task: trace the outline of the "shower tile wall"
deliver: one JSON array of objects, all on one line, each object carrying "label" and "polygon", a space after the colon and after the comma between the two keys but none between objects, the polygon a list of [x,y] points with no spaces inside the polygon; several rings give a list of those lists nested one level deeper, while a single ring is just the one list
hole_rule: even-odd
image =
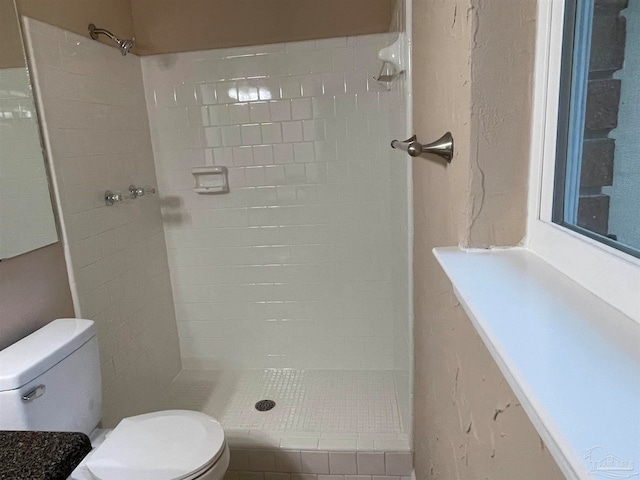
[{"label": "shower tile wall", "polygon": [[[394,309],[394,359],[395,381],[402,422],[406,432],[410,433],[412,424],[413,358],[412,278],[412,246],[413,237],[412,224],[410,220],[413,216],[412,207],[412,182],[411,161],[404,152],[388,149],[389,154],[393,167],[391,171],[391,182],[393,191],[403,193],[394,193],[391,200],[392,216],[392,265]],[[389,87],[398,97],[389,111],[390,125],[390,134],[395,138],[407,139],[414,133],[409,108],[409,103],[411,96],[411,65],[406,65],[408,71]],[[397,0],[392,18],[390,30],[394,32],[403,32],[407,51],[411,49],[407,43],[411,40],[410,26],[411,20],[411,1]]]},{"label": "shower tile wall", "polygon": [[123,416],[149,410],[145,403],[168,385],[181,367],[168,267],[158,197],[146,197],[110,207],[104,205],[104,190],[125,191],[130,184],[155,184],[155,175],[139,58],[132,55],[123,57],[118,50],[89,39],[31,19],[25,19],[28,40],[53,168],[54,184],[71,278],[77,317],[95,319],[98,331],[104,396],[103,425],[112,426]]},{"label": "shower tile wall", "polygon": [[[394,309],[393,319],[394,323],[394,359],[395,381],[398,401],[403,427],[407,433],[411,433],[412,419],[413,340],[412,333],[413,326],[412,311],[412,253],[411,248],[413,233],[410,219],[413,215],[411,207],[413,193],[411,189],[412,182],[411,161],[404,152],[388,149],[389,160],[393,166],[390,179],[394,193],[391,198],[392,218],[392,265]],[[407,62],[404,67],[408,70],[390,86],[391,90],[397,97],[389,112],[390,124],[390,135],[394,138],[406,139],[414,134],[409,110],[411,95],[411,65]],[[390,28],[391,32],[403,32],[405,47],[409,59],[411,1],[396,0]]]},{"label": "shower tile wall", "polygon": [[[142,59],[147,100],[184,368],[275,367],[326,369],[398,369],[398,361],[406,363],[407,354],[394,355],[394,343],[407,347],[407,176],[405,156],[388,153],[393,130],[405,135],[403,93],[396,88],[389,91],[371,78],[381,69],[376,53],[396,36],[377,35],[154,56]],[[199,195],[193,192],[192,167],[221,164],[229,168],[231,193],[224,195]],[[405,333],[395,325],[395,315],[405,328]]]}]

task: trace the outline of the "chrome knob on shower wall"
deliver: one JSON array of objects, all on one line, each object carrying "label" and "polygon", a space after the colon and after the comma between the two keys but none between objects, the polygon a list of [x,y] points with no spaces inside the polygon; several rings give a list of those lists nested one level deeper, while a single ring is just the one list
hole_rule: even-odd
[{"label": "chrome knob on shower wall", "polygon": [[124,200],[124,196],[119,192],[115,192],[115,193],[109,190],[108,189],[105,193],[104,197],[105,203],[107,206],[111,206],[115,204],[116,203],[125,201]]},{"label": "chrome knob on shower wall", "polygon": [[415,157],[425,154],[436,154],[450,163],[453,157],[454,149],[454,141],[450,132],[446,132],[442,137],[435,141],[426,145],[423,145],[418,142],[416,135],[404,141],[393,140],[391,143],[391,147],[395,149],[399,149],[407,152],[410,156]]},{"label": "chrome knob on shower wall", "polygon": [[156,193],[156,189],[150,186],[138,187],[134,185],[129,185],[129,194],[130,198],[134,199],[142,196],[151,195]]}]

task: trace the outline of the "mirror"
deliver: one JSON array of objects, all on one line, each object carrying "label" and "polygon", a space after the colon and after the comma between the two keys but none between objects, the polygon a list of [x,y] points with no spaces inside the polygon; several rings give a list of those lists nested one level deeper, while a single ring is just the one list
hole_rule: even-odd
[{"label": "mirror", "polygon": [[48,178],[38,122],[18,17],[13,0],[0,0],[0,259],[13,257],[59,241],[51,200]]}]

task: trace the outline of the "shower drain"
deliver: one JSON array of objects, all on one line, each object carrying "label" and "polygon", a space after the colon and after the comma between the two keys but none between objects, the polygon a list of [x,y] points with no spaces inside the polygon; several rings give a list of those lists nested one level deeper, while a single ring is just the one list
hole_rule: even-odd
[{"label": "shower drain", "polygon": [[276,403],[272,400],[265,399],[257,402],[255,405],[256,410],[261,411],[266,411],[270,410],[275,407]]}]

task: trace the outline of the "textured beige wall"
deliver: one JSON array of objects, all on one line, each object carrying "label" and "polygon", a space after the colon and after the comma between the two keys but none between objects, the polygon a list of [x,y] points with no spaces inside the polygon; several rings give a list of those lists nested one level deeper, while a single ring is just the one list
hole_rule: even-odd
[{"label": "textured beige wall", "polygon": [[21,67],[25,67],[25,63],[19,28],[13,2],[12,0],[0,0],[0,69]]},{"label": "textured beige wall", "polygon": [[25,67],[24,54],[22,51],[22,43],[20,40],[20,31],[13,4],[13,0],[0,0],[0,68],[6,68]]},{"label": "textured beige wall", "polygon": [[[97,27],[107,29],[120,38],[130,38],[134,36],[131,9],[131,0],[16,0],[18,9],[21,14],[84,36],[88,36],[88,23],[94,23]],[[100,41],[109,44],[113,44],[107,37],[101,36]]]},{"label": "textured beige wall", "polygon": [[[82,35],[87,35],[87,27],[90,22],[109,30],[120,38],[136,37],[135,54],[142,55],[200,50],[247,45],[254,45],[384,32],[388,31],[394,0],[105,0],[17,0],[19,13]],[[102,35],[100,39],[103,43],[112,44]]]},{"label": "textured beige wall", "polygon": [[352,35],[386,32],[390,24],[393,2],[388,0],[172,0],[131,0],[137,44],[136,52],[142,55],[211,49],[235,46],[256,45]]},{"label": "textured beige wall", "polygon": [[13,258],[0,261],[0,341],[0,349],[4,348],[57,318],[74,317],[74,312],[62,245],[58,243]]},{"label": "textured beige wall", "polygon": [[535,20],[535,0],[414,0],[413,24],[414,96],[414,125],[419,138],[430,140],[451,129],[456,143],[456,154],[451,165],[446,168],[439,163],[422,159],[414,159],[415,389],[415,465],[418,479],[554,480],[564,478],[543,444],[507,383],[454,296],[450,283],[433,257],[431,249],[438,246],[462,245],[475,247],[518,244],[524,235],[528,140]]},{"label": "textured beige wall", "polygon": [[474,247],[485,247],[518,244],[525,235],[529,142],[535,35],[535,0],[472,0],[474,19],[474,34],[472,38],[471,86],[472,90],[470,186],[468,212],[469,219],[468,236],[460,239],[462,244]]}]

